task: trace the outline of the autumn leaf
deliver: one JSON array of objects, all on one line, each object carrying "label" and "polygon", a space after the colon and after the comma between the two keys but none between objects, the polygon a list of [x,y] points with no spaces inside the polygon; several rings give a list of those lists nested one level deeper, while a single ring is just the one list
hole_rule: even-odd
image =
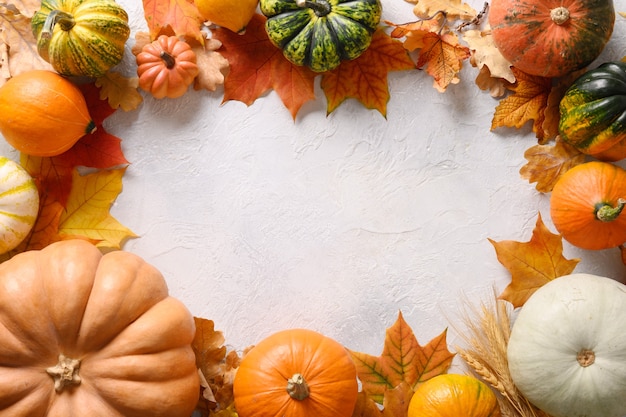
[{"label": "autumn leaf", "polygon": [[531,183],[536,183],[536,189],[540,192],[546,193],[551,191],[558,180],[566,171],[575,166],[585,162],[585,155],[561,140],[557,140],[554,145],[536,145],[526,150],[524,156],[529,162],[520,169],[520,174],[522,178],[526,179]]},{"label": "autumn leaf", "polygon": [[223,44],[220,51],[230,64],[230,71],[226,77],[224,85],[224,95],[223,102],[234,100],[250,105],[258,98],[269,90],[274,89],[294,119],[304,103],[315,98],[314,91],[314,80],[317,74],[306,67],[296,66],[287,61],[281,50],[272,44],[268,37],[264,27],[265,17],[257,13],[249,23],[243,36],[226,29],[218,28],[213,32],[213,36]]},{"label": "autumn leaf", "polygon": [[423,347],[419,344],[413,332],[404,319],[400,312],[394,326],[387,328],[383,352],[379,358],[368,354],[349,351],[357,368],[357,373],[364,391],[377,403],[383,404],[386,391],[394,389],[404,383],[413,389],[418,384],[447,371],[452,361],[454,355],[448,351],[446,340],[446,330]]},{"label": "autumn leaf", "polygon": [[511,282],[498,298],[511,302],[515,308],[522,306],[534,291],[553,279],[571,273],[580,260],[576,259],[567,260],[562,253],[563,249],[562,238],[559,234],[552,234],[544,224],[539,213],[530,241],[526,242],[520,242],[509,240],[497,242],[489,239],[495,249],[499,262],[508,269],[511,274]]},{"label": "autumn leaf", "polygon": [[413,10],[413,12],[418,18],[427,19],[438,13],[443,13],[449,21],[459,20],[470,21],[475,18],[477,14],[476,10],[466,3],[464,3],[459,0],[407,0],[408,2],[416,4]]},{"label": "autumn leaf", "polygon": [[161,34],[167,34],[170,28],[176,36],[194,39],[200,43],[204,43],[204,36],[201,30],[203,21],[195,5],[190,0],[143,0],[144,16],[150,33],[151,39],[155,39]]},{"label": "autumn leaf", "polygon": [[[36,41],[33,34],[30,23],[30,17],[21,13],[20,9],[11,4],[0,3],[0,87],[9,78],[27,70],[38,69],[53,69],[50,65],[38,55],[36,45]],[[23,5],[24,9],[28,6]]]},{"label": "autumn leaf", "polygon": [[205,89],[211,91],[215,91],[217,87],[224,84],[225,78],[229,71],[229,61],[220,53],[216,51],[221,48],[222,43],[216,39],[208,39],[203,46],[196,46],[193,49],[196,54],[199,73],[194,80],[194,90]]},{"label": "autumn leaf", "polygon": [[226,410],[231,410],[234,401],[233,392],[233,384],[235,375],[240,363],[241,359],[235,351],[228,352],[224,345],[225,339],[222,332],[215,330],[213,321],[201,318],[195,317],[196,333],[192,345],[200,375],[203,382],[203,395],[198,404],[198,412],[205,416],[230,415]]},{"label": "autumn leaf", "polygon": [[125,111],[135,110],[144,99],[138,91],[138,77],[126,77],[119,73],[111,71],[109,71],[95,81],[95,86],[100,88],[99,96],[101,100],[107,100],[111,108],[115,109],[120,108]]},{"label": "autumn leaf", "polygon": [[109,212],[111,206],[122,190],[122,178],[125,172],[126,168],[103,170],[81,176],[77,169],[73,171],[72,186],[65,209],[59,220],[59,235],[69,237],[83,237],[97,242],[96,247],[105,248],[120,249],[123,242],[128,238],[137,237],[134,233],[114,219]]},{"label": "autumn leaf", "polygon": [[327,101],[327,114],[331,113],[343,102],[349,98],[354,98],[361,102],[366,108],[378,110],[386,118],[387,103],[390,97],[388,86],[388,72],[395,71],[414,69],[415,65],[405,49],[399,41],[393,39],[383,31],[379,29],[374,34],[369,48],[359,57],[350,61],[343,61],[336,69],[322,74],[321,87],[325,94]]},{"label": "autumn leaf", "polygon": [[451,33],[440,34],[433,32],[429,32],[422,39],[423,45],[420,51],[417,63],[418,68],[426,67],[426,72],[434,78],[433,86],[440,92],[444,92],[450,84],[456,84],[460,81],[458,74],[462,67],[462,61],[470,57],[470,52],[468,48],[459,44],[459,37]]},{"label": "autumn leaf", "polygon": [[466,30],[463,35],[463,39],[468,45],[471,52],[472,60],[472,64],[479,69],[488,68],[490,76],[497,79],[503,79],[510,83],[514,83],[516,79],[509,61],[504,58],[495,45],[490,31],[478,30]]},{"label": "autumn leaf", "polygon": [[517,82],[506,87],[514,93],[501,100],[496,108],[491,127],[492,131],[500,127],[511,127],[520,128],[530,121],[534,121],[533,126],[533,130],[538,136],[543,135],[543,124],[545,117],[544,112],[548,104],[548,99],[552,86],[552,79],[537,76],[533,76],[523,73],[512,66],[512,69]]},{"label": "autumn leaf", "polygon": [[[475,80],[476,85],[483,91],[488,91],[492,97],[496,98],[501,97],[507,92],[506,85],[507,81],[500,78],[496,78],[492,76],[488,67],[484,66],[479,69],[479,72]],[[470,56],[470,62],[472,62],[472,58]]]}]

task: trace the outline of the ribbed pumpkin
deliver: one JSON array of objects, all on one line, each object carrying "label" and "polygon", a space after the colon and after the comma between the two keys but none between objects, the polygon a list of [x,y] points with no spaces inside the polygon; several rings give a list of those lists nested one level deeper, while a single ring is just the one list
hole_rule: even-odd
[{"label": "ribbed pumpkin", "polygon": [[127,12],[113,0],[42,0],[40,9],[32,17],[31,24],[37,43],[38,51],[42,58],[49,62],[55,70],[64,75],[75,76],[100,77],[123,59],[124,47],[130,33]]},{"label": "ribbed pumpkin", "polygon": [[28,173],[17,163],[5,157],[0,157],[0,254],[4,254],[18,246],[30,232],[36,220],[39,209],[39,193],[34,181]]},{"label": "ribbed pumpkin", "polygon": [[626,170],[609,162],[592,161],[575,166],[562,175],[556,183],[552,191],[550,201],[550,213],[555,227],[565,240],[578,247],[591,250],[598,250],[612,248],[626,242],[626,212],[622,213],[624,207],[626,203]]},{"label": "ribbed pumpkin", "polygon": [[304,329],[291,329],[272,334],[261,341],[246,354],[242,360],[234,379],[234,398],[236,411],[240,417],[303,417],[314,416],[351,417],[356,402],[358,389],[356,368],[345,348],[340,344],[332,339],[313,331]]},{"label": "ribbed pumpkin", "polygon": [[488,18],[494,42],[503,56],[515,67],[529,74],[546,77],[559,77],[585,67],[600,55],[612,33],[615,19],[615,14],[612,0],[493,0],[490,5]]},{"label": "ribbed pumpkin", "polygon": [[411,398],[408,410],[408,417],[500,417],[501,413],[497,399],[494,393],[486,384],[471,376],[456,374],[441,374],[430,379],[418,386]]},{"label": "ribbed pumpkin", "polygon": [[0,415],[15,417],[190,417],[197,403],[200,387],[195,358],[191,345],[195,334],[194,319],[183,303],[169,295],[167,285],[161,273],[137,256],[129,252],[115,251],[103,255],[94,245],[82,240],[68,240],[51,244],[42,250],[22,252],[0,265]]},{"label": "ribbed pumpkin", "polygon": [[61,154],[70,148],[83,136],[94,131],[96,127],[89,114],[85,98],[79,88],[71,82],[55,72],[43,70],[31,70],[10,78],[0,89],[0,131],[8,143],[19,151],[29,155],[46,157]]},{"label": "ribbed pumpkin", "polygon": [[305,65],[317,72],[329,71],[337,67],[342,60],[349,60],[357,58],[369,47],[372,35],[379,23],[382,11],[380,0],[260,0],[260,7],[263,14],[267,17],[266,30],[271,41],[283,51],[285,57],[291,62],[297,65]]},{"label": "ribbed pumpkin", "polygon": [[561,138],[581,152],[605,161],[615,161],[626,158],[626,63],[620,62],[608,62],[595,69],[588,71],[573,82],[566,92],[560,103],[560,110],[559,133]]},{"label": "ribbed pumpkin", "polygon": [[175,36],[160,35],[156,40],[145,45],[136,57],[140,88],[148,92],[158,99],[166,97],[175,98],[182,96],[193,82],[199,71],[196,61],[196,55],[188,43]]}]

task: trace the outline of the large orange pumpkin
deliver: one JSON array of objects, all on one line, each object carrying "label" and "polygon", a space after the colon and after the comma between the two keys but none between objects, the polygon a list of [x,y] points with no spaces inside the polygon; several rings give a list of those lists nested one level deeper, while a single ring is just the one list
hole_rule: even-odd
[{"label": "large orange pumpkin", "polygon": [[131,253],[118,251],[104,255],[90,243],[80,240],[70,240],[52,244],[39,251],[23,252],[0,265],[0,415],[15,417],[189,417],[198,403],[199,379],[191,345],[195,331],[193,317],[181,302],[170,296],[162,275],[153,267]]},{"label": "large orange pumpkin", "polygon": [[483,382],[473,377],[459,374],[443,374],[434,377],[419,385],[411,398],[408,411],[408,417],[500,417],[501,413],[497,399],[493,391]]},{"label": "large orange pumpkin", "polygon": [[493,0],[490,5],[488,18],[494,42],[502,54],[512,65],[526,73],[546,77],[555,77],[562,76],[586,66],[599,56],[611,36],[615,19],[615,14],[612,0]]},{"label": "large orange pumpkin", "polygon": [[315,416],[350,417],[355,407],[358,390],[356,368],[345,348],[340,344],[332,339],[313,331],[304,329],[292,329],[276,333],[264,339],[247,353],[243,358],[234,380],[234,395],[236,411],[240,417],[302,417]]},{"label": "large orange pumpkin", "polygon": [[73,146],[81,137],[94,131],[96,127],[89,114],[85,98],[79,88],[71,82],[55,72],[43,70],[30,70],[9,79],[0,89],[0,131],[8,143],[19,151],[29,155],[47,157],[61,154]]},{"label": "large orange pumpkin", "polygon": [[565,240],[578,247],[591,250],[597,250],[615,247],[626,242],[626,213],[622,213],[626,200],[626,170],[616,165],[606,162],[592,161],[574,167],[569,170],[558,180],[553,189],[550,200],[550,212],[555,227]]}]

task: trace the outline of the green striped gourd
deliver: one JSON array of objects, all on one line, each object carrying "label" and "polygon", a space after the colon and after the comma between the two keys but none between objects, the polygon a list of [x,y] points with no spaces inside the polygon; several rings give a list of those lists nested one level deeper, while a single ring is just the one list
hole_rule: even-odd
[{"label": "green striped gourd", "polygon": [[30,232],[36,220],[39,208],[39,197],[38,190],[32,178],[20,165],[5,157],[0,157],[0,254],[4,254],[18,246]]},{"label": "green striped gourd", "polygon": [[260,0],[260,9],[267,18],[266,30],[270,40],[283,51],[284,56],[295,65],[306,65],[316,72],[324,72],[334,69],[343,61],[357,58],[369,47],[372,35],[379,23],[382,11],[380,0]]},{"label": "green striped gourd", "polygon": [[626,158],[626,63],[620,62],[608,62],[595,69],[588,71],[573,82],[566,92],[560,103],[560,111],[559,132],[562,139],[584,153],[605,161],[615,161]]},{"label": "green striped gourd", "polygon": [[37,46],[40,56],[51,64],[56,71],[63,75],[72,76],[100,77],[123,59],[125,43],[129,37],[130,31],[127,12],[113,0],[42,0],[40,9],[34,15],[31,21],[32,30],[37,41]]}]

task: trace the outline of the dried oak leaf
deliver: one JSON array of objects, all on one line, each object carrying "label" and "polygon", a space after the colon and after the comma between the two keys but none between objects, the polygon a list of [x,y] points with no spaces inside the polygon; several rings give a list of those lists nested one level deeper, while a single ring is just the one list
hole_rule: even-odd
[{"label": "dried oak leaf", "polygon": [[509,301],[515,307],[521,307],[526,301],[539,287],[556,278],[571,273],[580,260],[576,259],[566,259],[563,255],[563,243],[561,235],[551,233],[544,224],[539,213],[530,241],[526,242],[521,242],[509,240],[496,242],[491,239],[488,240],[495,248],[498,260],[511,274],[511,282],[500,295],[499,298]]},{"label": "dried oak leaf", "polygon": [[447,348],[446,337],[446,330],[423,347],[419,344],[412,330],[400,312],[394,325],[387,329],[384,346],[382,354],[378,357],[363,353],[349,351],[356,366],[358,378],[361,382],[363,391],[378,404],[384,404],[385,395],[387,391],[395,389],[405,383],[410,389],[414,389],[416,385],[448,370],[454,356]]},{"label": "dried oak leaf", "polygon": [[379,29],[374,34],[370,45],[366,51],[356,59],[342,62],[337,68],[322,75],[321,86],[327,100],[327,114],[331,113],[348,98],[354,98],[361,102],[366,108],[378,110],[382,115],[386,117],[387,103],[390,97],[388,86],[388,72],[395,71],[414,69],[415,65],[400,41],[393,39],[383,31]]},{"label": "dried oak leaf", "polygon": [[463,39],[468,45],[471,52],[472,60],[472,65],[482,70],[485,66],[488,68],[490,76],[497,79],[503,79],[510,83],[514,83],[516,79],[511,67],[510,62],[504,58],[495,45],[490,30],[466,30],[463,35]]},{"label": "dried oak leaf", "polygon": [[317,74],[306,67],[296,66],[289,62],[284,56],[281,50],[272,44],[268,37],[264,26],[266,18],[259,14],[255,14],[249,23],[244,34],[240,35],[223,28],[217,28],[213,33],[213,37],[223,43],[220,52],[229,62],[230,70],[224,81],[224,95],[223,102],[234,100],[250,105],[263,94],[272,89],[276,92],[295,120],[297,114],[304,103],[315,98],[314,91],[314,80]]},{"label": "dried oak leaf", "polygon": [[536,189],[540,192],[546,193],[551,191],[558,180],[566,171],[575,166],[585,162],[585,155],[561,140],[557,140],[554,145],[536,145],[526,150],[523,156],[529,161],[520,170],[520,174],[522,178],[526,179],[531,183],[536,183]]},{"label": "dried oak leaf", "polygon": [[117,72],[109,71],[102,76],[95,80],[95,85],[100,88],[99,98],[103,100],[107,100],[111,108],[115,109],[120,108],[125,111],[136,110],[143,100],[142,96],[138,91],[138,77],[126,77]]},{"label": "dried oak leaf", "polygon": [[23,72],[34,69],[44,69],[51,70],[52,68],[46,61],[41,58],[37,51],[36,45],[36,41],[32,32],[29,16],[21,13],[20,9],[11,4],[0,3],[0,85],[3,85],[6,80],[11,77]]},{"label": "dried oak leaf", "polygon": [[[496,98],[501,97],[505,94],[507,90],[506,85],[507,81],[501,78],[492,77],[489,68],[486,66],[482,66],[479,70],[478,74],[475,80],[476,85],[483,91],[488,91],[492,97]],[[472,62],[472,58],[470,58],[470,62]]]},{"label": "dried oak leaf", "polygon": [[419,19],[427,19],[436,14],[441,13],[445,15],[448,21],[462,20],[465,21],[472,21],[477,15],[477,11],[472,7],[470,5],[459,0],[406,0],[410,3],[416,4],[414,7],[413,12]]},{"label": "dried oak leaf", "polygon": [[224,84],[225,78],[229,71],[229,61],[221,54],[217,50],[221,48],[222,43],[215,39],[208,39],[203,46],[197,46],[193,48],[197,58],[197,63],[199,70],[199,74],[194,80],[194,90],[205,89],[211,91],[215,91],[217,87]]},{"label": "dried oak leaf", "polygon": [[548,105],[548,100],[552,87],[552,79],[536,76],[529,75],[512,67],[517,82],[506,87],[514,93],[500,101],[496,108],[492,121],[491,129],[492,131],[500,127],[511,127],[520,128],[530,121],[534,121],[532,129],[541,141],[544,135],[543,125],[545,118],[545,110]]}]

